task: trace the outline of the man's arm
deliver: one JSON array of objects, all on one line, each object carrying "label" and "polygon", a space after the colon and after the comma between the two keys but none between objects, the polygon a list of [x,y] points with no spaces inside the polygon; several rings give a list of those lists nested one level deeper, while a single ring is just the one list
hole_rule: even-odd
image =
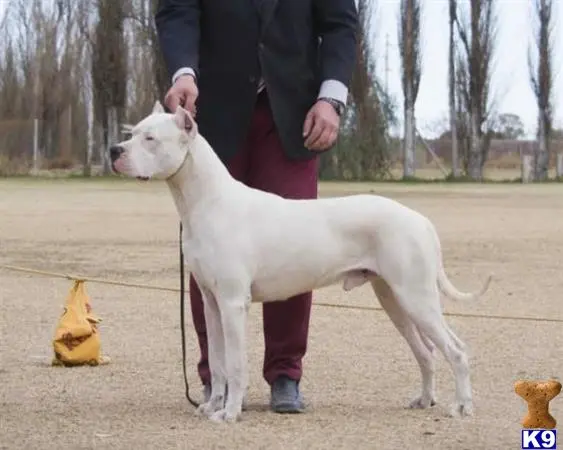
[{"label": "man's arm", "polygon": [[320,49],[321,75],[323,81],[318,98],[332,98],[346,104],[349,86],[354,68],[356,56],[356,36],[358,21],[356,6],[354,0],[314,0],[315,16],[322,40]]},{"label": "man's arm", "polygon": [[199,29],[200,7],[200,0],[159,0],[155,17],[155,22],[161,50],[168,70],[173,78],[173,83],[179,75],[190,74],[195,77],[198,71],[200,30]]}]

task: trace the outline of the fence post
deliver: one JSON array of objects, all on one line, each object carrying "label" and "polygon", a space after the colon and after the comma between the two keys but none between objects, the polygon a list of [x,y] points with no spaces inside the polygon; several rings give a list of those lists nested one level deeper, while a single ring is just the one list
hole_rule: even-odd
[{"label": "fence post", "polygon": [[33,173],[35,176],[38,172],[38,162],[39,156],[38,139],[39,129],[38,124],[38,120],[36,117],[33,121]]},{"label": "fence post", "polygon": [[521,173],[522,183],[528,183],[533,181],[533,163],[532,155],[524,154],[522,156]]}]

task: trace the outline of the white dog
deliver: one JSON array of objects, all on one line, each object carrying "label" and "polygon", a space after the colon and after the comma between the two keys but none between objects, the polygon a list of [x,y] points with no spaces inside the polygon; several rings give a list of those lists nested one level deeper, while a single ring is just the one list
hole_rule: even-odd
[{"label": "white dog", "polygon": [[188,112],[181,107],[173,114],[166,113],[157,101],[152,113],[133,128],[131,138],[110,148],[115,172],[143,179],[156,178],[166,180],[183,224],[183,241],[186,265],[194,277],[203,295],[209,347],[209,361],[212,383],[210,400],[199,407],[198,412],[216,421],[235,421],[239,417],[248,379],[245,328],[250,302],[279,301],[307,291],[338,283],[347,291],[369,282],[389,317],[409,344],[420,367],[423,391],[409,406],[413,408],[427,408],[435,403],[435,372],[433,351],[436,346],[451,365],[455,378],[456,395],[451,415],[460,416],[472,414],[472,397],[468,359],[462,342],[447,325],[441,312],[440,291],[457,301],[475,299],[488,289],[490,275],[479,293],[461,293],[453,286],[444,272],[439,239],[431,222],[425,217],[393,200],[375,195],[363,195],[311,200],[290,200],[248,187],[232,178],[203,136],[199,135],[197,125]]}]

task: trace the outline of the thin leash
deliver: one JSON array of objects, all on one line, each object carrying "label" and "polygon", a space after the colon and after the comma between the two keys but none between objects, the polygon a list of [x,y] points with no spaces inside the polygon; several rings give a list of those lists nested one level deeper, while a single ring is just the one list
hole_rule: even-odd
[{"label": "thin leash", "polygon": [[185,323],[185,276],[184,257],[182,241],[182,235],[183,227],[180,221],[179,232],[179,246],[180,268],[180,315],[181,313],[180,322],[181,330],[182,352],[182,361],[185,390],[185,395],[190,404],[197,408],[199,407],[199,404],[191,398],[189,390],[189,384],[187,375],[186,346]]},{"label": "thin leash", "polygon": [[[185,273],[184,256],[182,242],[182,235],[183,227],[180,221],[179,231],[180,285],[180,289],[169,287],[127,282],[90,277],[78,276],[4,264],[0,264],[0,269],[5,269],[20,272],[57,278],[61,278],[73,281],[82,281],[102,284],[161,291],[176,292],[180,292],[180,315],[182,358],[182,363],[185,391],[185,395],[189,403],[196,408],[200,406],[190,395],[187,373],[185,319]],[[563,319],[557,318],[516,316],[508,315],[475,314],[467,313],[455,313],[443,312],[443,316],[483,319],[525,321],[552,323],[563,323]],[[341,309],[367,311],[385,311],[380,307],[374,307],[358,305],[346,305],[314,301],[312,305]]]},{"label": "thin leash", "polygon": [[[181,289],[172,287],[155,285],[149,284],[125,282],[113,280],[54,272],[6,264],[0,264],[0,269],[3,269],[30,274],[46,276],[52,278],[59,278],[74,281],[81,281],[93,283],[150,290],[172,292],[181,294],[181,300],[183,300],[183,296],[186,291],[183,279],[181,281]],[[539,317],[508,315],[482,314],[447,312],[445,311],[441,313],[445,316],[477,319],[500,320],[504,320],[551,323],[563,323],[563,318]],[[350,304],[340,304],[327,302],[315,301],[311,304],[316,307],[324,307],[349,310],[368,311],[384,311],[382,307]],[[181,271],[184,271],[183,254],[182,248],[179,253],[182,257],[180,264]]]}]

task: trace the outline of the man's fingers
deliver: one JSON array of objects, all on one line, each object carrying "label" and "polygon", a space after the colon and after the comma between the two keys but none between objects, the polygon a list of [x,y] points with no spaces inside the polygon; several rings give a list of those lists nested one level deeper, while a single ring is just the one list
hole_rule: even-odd
[{"label": "man's fingers", "polygon": [[323,127],[322,132],[316,140],[312,141],[309,148],[316,150],[323,150],[327,149],[333,145],[337,137],[338,133],[338,128],[329,122],[325,121]]},{"label": "man's fingers", "polygon": [[303,137],[308,137],[314,124],[314,114],[310,112],[309,112],[306,117],[304,122],[303,133]]},{"label": "man's fingers", "polygon": [[180,104],[180,100],[179,96],[171,93],[169,93],[165,98],[165,103],[167,107],[172,113],[176,111],[177,108]]},{"label": "man's fingers", "polygon": [[325,127],[317,138],[310,143],[310,149],[318,150],[322,149],[322,148],[328,137],[329,130]]},{"label": "man's fingers", "polygon": [[331,134],[327,147],[331,147],[334,146],[338,138],[338,128],[335,128]]},{"label": "man's fingers", "polygon": [[165,104],[170,112],[174,113],[179,106],[181,106],[188,110],[194,118],[197,112],[197,109],[195,105],[197,98],[196,96],[183,96],[179,94],[175,93],[169,93],[165,98]]},{"label": "man's fingers", "polygon": [[196,101],[196,97],[195,96],[192,96],[188,97],[185,103],[185,107],[195,118],[196,112],[197,114],[197,109],[195,105]]},{"label": "man's fingers", "polygon": [[325,126],[325,122],[320,118],[318,116],[315,118],[315,122],[305,142],[305,147],[310,148],[313,144],[320,137],[323,132]]},{"label": "man's fingers", "polygon": [[316,150],[323,150],[327,148],[328,148],[332,133],[333,132],[329,126],[325,126],[320,136],[313,142],[312,143],[310,148]]}]

